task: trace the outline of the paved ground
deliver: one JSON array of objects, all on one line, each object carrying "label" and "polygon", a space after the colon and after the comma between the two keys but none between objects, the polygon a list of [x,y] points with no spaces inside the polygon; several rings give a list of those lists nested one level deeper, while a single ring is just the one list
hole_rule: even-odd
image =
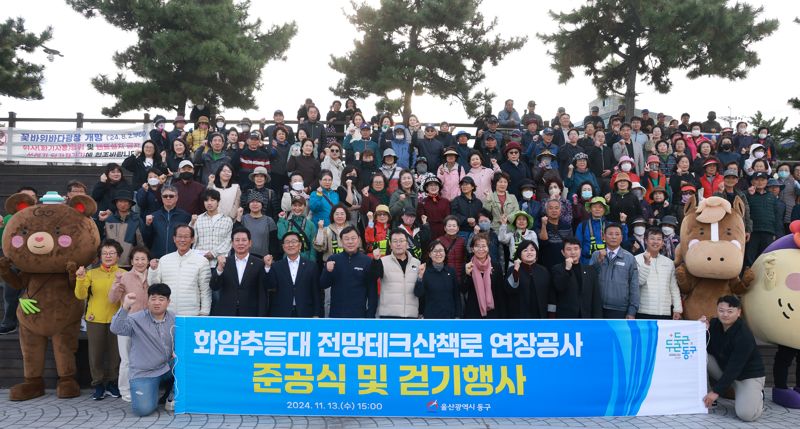
[{"label": "paved ground", "polygon": [[754,424],[747,424],[736,419],[733,413],[732,402],[724,400],[709,414],[682,416],[677,416],[559,419],[439,419],[309,417],[213,415],[175,415],[162,409],[154,415],[144,418],[137,418],[130,413],[130,405],[119,399],[108,398],[99,402],[91,401],[88,390],[79,398],[68,400],[57,400],[52,392],[41,398],[21,403],[7,401],[8,390],[0,390],[0,428],[6,429],[21,428],[58,428],[62,429],[85,428],[215,428],[349,428],[418,427],[505,428],[515,427],[536,428],[580,427],[585,428],[744,428],[750,427],[784,429],[795,427],[800,416],[800,410],[788,410],[767,400],[764,415]]}]

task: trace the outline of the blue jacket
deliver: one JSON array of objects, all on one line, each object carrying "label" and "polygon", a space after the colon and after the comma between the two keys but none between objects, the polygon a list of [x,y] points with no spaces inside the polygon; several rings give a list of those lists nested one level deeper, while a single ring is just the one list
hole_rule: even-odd
[{"label": "blue jacket", "polygon": [[[609,222],[605,216],[598,220],[592,218],[582,222],[577,226],[575,235],[576,239],[580,241],[581,245],[581,264],[589,264],[593,253],[597,248],[591,248],[591,238],[593,234],[596,245],[601,245],[603,249],[605,244],[602,238],[604,226]],[[627,224],[622,223],[623,237],[623,243],[628,241],[628,231]],[[591,228],[588,227],[591,221]]]},{"label": "blue jacket", "polygon": [[378,298],[377,284],[368,281],[372,259],[360,251],[352,255],[345,252],[329,256],[327,262],[335,262],[334,270],[330,272],[324,267],[319,283],[321,289],[331,288],[330,295],[330,318],[367,318],[374,319],[376,314]]},{"label": "blue jacket", "polygon": [[[409,140],[408,136],[408,132],[404,126],[400,125],[396,125],[392,133],[392,137],[394,137],[394,132],[400,130],[404,133],[405,137],[401,139],[392,138],[392,141],[386,141],[381,144],[381,152],[380,157],[375,160],[382,164],[383,151],[391,147],[395,152],[398,158],[397,165],[403,168],[409,169],[413,168],[416,162],[417,154]],[[430,160],[428,160],[429,166],[430,171]]]},{"label": "blue jacket", "polygon": [[595,195],[600,195],[600,189],[596,176],[588,169],[584,172],[579,172],[576,168],[573,171],[572,177],[566,177],[564,181],[564,186],[568,188],[568,200],[571,200],[574,195],[579,191],[579,187],[582,183],[587,182],[591,183]]},{"label": "blue jacket", "polygon": [[191,220],[190,214],[183,210],[177,207],[169,212],[162,208],[153,213],[153,223],[144,227],[144,239],[151,251],[152,257],[157,259],[165,255],[176,251],[176,247],[173,240],[173,233],[176,226],[183,224],[188,224]]},{"label": "blue jacket", "polygon": [[625,311],[628,316],[632,316],[636,314],[639,308],[640,300],[640,293],[638,275],[638,266],[634,256],[629,252],[620,247],[613,261],[607,256],[599,262],[598,252],[594,252],[591,259],[591,264],[599,271],[599,282],[601,286],[603,301],[603,309]]},{"label": "blue jacket", "polygon": [[316,191],[311,193],[309,201],[309,208],[312,214],[312,221],[316,224],[321,220],[323,220],[326,227],[330,222],[330,214],[332,209],[339,201],[339,195],[334,189],[324,190],[324,188],[321,195]]}]

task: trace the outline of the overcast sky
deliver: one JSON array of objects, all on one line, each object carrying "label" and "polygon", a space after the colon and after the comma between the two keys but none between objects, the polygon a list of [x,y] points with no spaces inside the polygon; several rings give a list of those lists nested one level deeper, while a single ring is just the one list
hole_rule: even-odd
[{"label": "overcast sky", "polygon": [[[135,34],[122,31],[98,18],[87,20],[60,0],[3,0],[4,15],[25,17],[27,30],[40,32],[48,25],[53,25],[54,35],[48,46],[62,52],[64,56],[50,63],[40,54],[31,57],[45,63],[44,100],[26,101],[0,97],[0,112],[15,111],[19,117],[74,117],[75,112],[83,112],[87,118],[101,117],[100,108],[113,104],[113,98],[99,94],[91,85],[90,78],[101,73],[112,75],[117,73],[111,55],[135,42]],[[686,110],[695,119],[704,120],[708,110],[716,110],[718,118],[730,114],[748,117],[759,109],[767,116],[789,117],[789,123],[794,126],[800,122],[800,112],[792,110],[786,102],[789,97],[800,96],[798,77],[800,62],[796,49],[800,34],[800,26],[791,20],[800,15],[800,2],[792,0],[754,0],[749,3],[764,6],[763,18],[778,18],[781,26],[773,35],[755,46],[762,63],[751,71],[747,79],[733,82],[718,78],[687,79],[679,69],[670,74],[674,84],[670,94],[660,94],[640,83],[637,88],[640,93],[638,107],[677,116]],[[286,2],[254,0],[250,13],[260,16],[266,25],[296,20],[299,30],[286,54],[288,60],[269,62],[262,72],[263,89],[255,96],[260,109],[246,113],[252,118],[271,117],[273,111],[279,108],[286,111],[287,119],[294,119],[296,110],[306,97],[312,97],[324,114],[335,98],[328,89],[341,77],[328,66],[329,54],[342,55],[351,50],[358,35],[342,12],[351,10],[347,0],[297,0]],[[495,112],[502,108],[503,99],[514,98],[521,115],[528,99],[537,100],[537,112],[547,119],[553,117],[558,106],[563,106],[574,116],[583,117],[597,94],[581,70],[575,70],[576,77],[565,85],[559,85],[543,43],[535,36],[536,32],[551,32],[557,27],[546,13],[549,6],[567,10],[580,5],[579,1],[567,0],[556,3],[532,1],[485,0],[481,10],[488,17],[497,16],[502,35],[526,35],[530,38],[524,48],[510,55],[497,66],[487,68],[485,85],[496,93]],[[460,104],[423,96],[414,98],[413,109],[423,122],[443,120],[463,122],[468,120]],[[357,101],[366,113],[373,114],[375,98]],[[229,118],[240,118],[244,112],[230,108],[225,114]],[[125,112],[122,118],[140,118],[144,112]],[[151,110],[151,116],[160,113],[171,119],[175,113]]]}]

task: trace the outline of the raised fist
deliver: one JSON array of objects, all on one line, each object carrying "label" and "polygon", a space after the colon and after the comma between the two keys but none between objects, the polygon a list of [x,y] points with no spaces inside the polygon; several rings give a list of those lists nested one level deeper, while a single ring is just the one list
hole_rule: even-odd
[{"label": "raised fist", "polygon": [[567,271],[571,270],[572,266],[573,266],[573,262],[572,258],[566,258],[565,261],[565,268]]},{"label": "raised fist", "polygon": [[620,222],[626,222],[627,218],[627,214],[623,212],[619,215]]},{"label": "raised fist", "polygon": [[153,215],[147,215],[145,219],[146,223],[148,226],[152,224],[153,222]]},{"label": "raised fist", "polygon": [[472,271],[473,267],[473,263],[471,261],[467,263],[465,267],[466,273],[469,275]]},{"label": "raised fist", "polygon": [[98,219],[101,221],[106,221],[111,214],[112,213],[110,210],[106,210],[98,213]]},{"label": "raised fist", "polygon": [[370,212],[367,212],[367,217],[369,222],[373,222],[374,216],[373,212],[372,211],[368,211]]},{"label": "raised fist", "polygon": [[190,225],[194,225],[196,222],[198,218],[198,215],[194,214],[191,217]]},{"label": "raised fist", "polygon": [[518,273],[521,265],[521,261],[520,259],[516,259],[514,262],[514,271]]},{"label": "raised fist", "polygon": [[210,174],[208,177],[208,183],[213,183],[215,179],[215,175],[214,174]]},{"label": "raised fist", "polygon": [[421,217],[421,221],[423,225],[426,224],[427,224],[427,219],[428,219],[427,215],[424,215],[424,213]]},{"label": "raised fist", "polygon": [[333,271],[335,267],[335,261],[327,261],[326,264],[326,268],[328,272],[333,272]]},{"label": "raised fist", "polygon": [[223,255],[219,255],[216,259],[217,259],[217,265],[216,267],[217,271],[221,271],[220,272],[224,270],[227,258]]},{"label": "raised fist", "polygon": [[399,197],[398,197],[400,201],[404,201],[406,199],[406,195],[405,193],[401,193]]},{"label": "raised fist", "polygon": [[509,223],[508,222],[508,219],[506,214],[502,214],[500,219],[500,223],[505,224]]},{"label": "raised fist", "polygon": [[263,261],[265,265],[265,267],[270,268],[273,262],[273,256],[268,254],[269,255],[264,256]]},{"label": "raised fist", "polygon": [[107,181],[107,177],[105,173],[102,173],[100,177],[100,181],[104,183]]},{"label": "raised fist", "polygon": [[278,215],[280,219],[286,218],[286,212],[284,211],[280,211]]},{"label": "raised fist", "polygon": [[80,279],[84,279],[86,275],[86,271],[84,266],[80,266],[75,273],[76,277]]},{"label": "raised fist", "polygon": [[155,270],[157,270],[159,265],[159,260],[154,258],[150,260],[150,269]]},{"label": "raised fist", "polygon": [[381,251],[379,248],[375,248],[373,251],[373,259],[379,259],[381,256]]},{"label": "raised fist", "polygon": [[426,266],[427,265],[423,263],[422,265],[421,263],[418,269],[418,276],[421,280],[423,277],[425,272]]},{"label": "raised fist", "polygon": [[324,220],[319,220],[318,223],[318,229],[320,229],[324,228]]}]

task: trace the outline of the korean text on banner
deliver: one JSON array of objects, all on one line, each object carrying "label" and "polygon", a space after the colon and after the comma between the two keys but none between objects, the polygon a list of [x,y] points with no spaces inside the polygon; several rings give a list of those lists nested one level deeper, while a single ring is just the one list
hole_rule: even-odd
[{"label": "korean text on banner", "polygon": [[702,398],[706,391],[705,329],[701,323],[688,321],[564,320],[513,320],[491,321],[449,320],[384,320],[225,318],[178,317],[176,332],[176,411],[181,413],[437,417],[573,417],[705,413]]}]

